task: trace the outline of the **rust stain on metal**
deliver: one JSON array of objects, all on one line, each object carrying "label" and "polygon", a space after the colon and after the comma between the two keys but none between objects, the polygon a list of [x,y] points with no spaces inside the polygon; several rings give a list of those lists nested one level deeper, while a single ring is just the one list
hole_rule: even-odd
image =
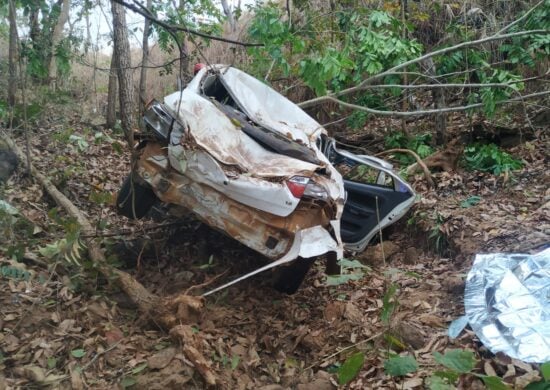
[{"label": "rust stain on metal", "polygon": [[[314,202],[302,202],[288,217],[279,216],[263,211],[255,209],[229,198],[222,193],[208,186],[193,181],[184,175],[178,173],[171,169],[164,169],[155,162],[160,157],[168,158],[167,149],[155,143],[151,143],[142,149],[138,164],[138,172],[149,182],[159,198],[164,202],[181,206],[193,212],[196,216],[207,224],[229,235],[242,243],[274,260],[279,258],[287,252],[292,245],[296,232],[303,229],[316,226],[323,226],[329,228],[331,219],[335,219],[334,211],[335,207],[326,204],[322,207]],[[277,240],[277,244],[271,249],[265,246],[269,238]]]}]

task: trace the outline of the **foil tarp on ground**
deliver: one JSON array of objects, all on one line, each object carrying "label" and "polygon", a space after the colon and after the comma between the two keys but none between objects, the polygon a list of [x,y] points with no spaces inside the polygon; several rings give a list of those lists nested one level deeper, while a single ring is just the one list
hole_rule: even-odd
[{"label": "foil tarp on ground", "polygon": [[473,267],[467,277],[465,289],[465,309],[469,324],[484,345],[494,353],[502,352],[512,357],[526,362],[539,363],[550,361],[550,248],[534,255],[520,254],[485,254],[476,256]]}]

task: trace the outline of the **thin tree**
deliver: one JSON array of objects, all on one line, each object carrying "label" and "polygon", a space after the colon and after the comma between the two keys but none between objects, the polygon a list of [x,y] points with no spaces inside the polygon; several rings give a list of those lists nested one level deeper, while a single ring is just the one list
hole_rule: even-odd
[{"label": "thin tree", "polygon": [[108,91],[106,113],[106,126],[109,128],[114,128],[116,121],[117,95],[118,78],[117,74],[116,57],[116,51],[113,50],[110,67],[108,82]]},{"label": "thin tree", "polygon": [[16,13],[15,9],[14,0],[9,0],[9,68],[8,91],[8,104],[10,107],[14,107],[17,87],[17,74],[16,70],[17,68],[16,64],[17,48],[17,36]]},{"label": "thin tree", "polygon": [[236,31],[236,22],[235,18],[234,11],[230,5],[229,4],[227,0],[221,0],[221,6],[222,4],[223,11],[226,16],[231,29],[231,33]]},{"label": "thin tree", "polygon": [[61,4],[61,10],[56,24],[52,33],[51,40],[52,55],[50,59],[48,70],[48,80],[52,83],[54,88],[58,87],[57,86],[57,69],[56,52],[61,41],[64,27],[68,19],[69,15],[71,0],[63,0]]},{"label": "thin tree", "polygon": [[133,145],[133,130],[136,124],[134,110],[133,85],[129,42],[124,7],[113,1],[111,1],[113,21],[114,55],[118,78],[121,124],[131,148]]},{"label": "thin tree", "polygon": [[[149,47],[148,42],[150,30],[150,19],[145,18],[143,34],[142,50],[142,65],[140,74],[139,97],[139,103],[140,113],[144,112],[145,104],[147,101],[146,91],[147,77],[147,69],[149,54]],[[149,10],[152,5],[152,0],[147,0],[146,6]]]},{"label": "thin tree", "polygon": [[[179,45],[178,44],[180,60],[179,62],[180,66],[178,78],[178,89],[183,89],[189,78],[186,75],[187,71],[189,68],[189,55],[187,47],[186,38],[185,34],[180,34]],[[185,9],[185,0],[180,0],[179,5],[179,11],[183,20],[186,10]]]}]

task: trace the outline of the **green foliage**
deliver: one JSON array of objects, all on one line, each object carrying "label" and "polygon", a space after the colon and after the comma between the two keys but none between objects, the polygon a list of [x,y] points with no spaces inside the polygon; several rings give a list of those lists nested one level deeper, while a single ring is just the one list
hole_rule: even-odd
[{"label": "green foliage", "polygon": [[85,356],[86,354],[85,350],[81,349],[75,349],[71,351],[71,355],[76,358],[81,358]]},{"label": "green foliage", "polygon": [[[154,2],[151,11],[158,18],[169,24],[183,26],[211,35],[220,35],[222,31],[220,23],[223,17],[215,2],[211,0],[196,0],[192,1],[182,1],[177,4],[174,2]],[[177,43],[182,43],[186,39],[190,39],[198,45],[209,44],[209,39],[195,37],[182,32],[171,34],[162,27],[154,23],[151,26],[151,31],[157,34],[158,41],[160,49],[167,53],[171,53],[179,47]],[[161,75],[173,73],[173,65],[166,65],[160,73]],[[199,53],[188,53],[191,57],[195,57]]]},{"label": "green foliage", "polygon": [[394,376],[403,376],[409,373],[415,372],[418,368],[418,364],[413,356],[395,356],[390,358],[384,362],[384,368],[387,374]]},{"label": "green foliage", "polygon": [[541,364],[540,369],[541,374],[543,377],[545,381],[550,382],[550,362],[546,362],[546,363]]},{"label": "green foliage", "polygon": [[539,381],[531,383],[524,388],[527,390],[550,390],[550,362],[547,362],[540,365],[540,372],[543,379]]},{"label": "green foliage", "polygon": [[417,56],[421,53],[422,46],[414,39],[402,39],[402,31],[405,26],[387,12],[362,8],[348,8],[338,5],[338,10],[333,14],[329,31],[332,36],[327,35],[327,16],[314,9],[310,9],[299,25],[289,23],[285,18],[285,12],[277,4],[267,3],[253,8],[255,15],[247,32],[251,40],[262,42],[266,46],[259,48],[251,48],[249,52],[253,58],[253,74],[263,78],[269,73],[274,77],[298,77],[318,95],[323,95],[330,91],[338,91],[355,84],[366,76],[378,73],[382,70]]},{"label": "green foliage", "polygon": [[341,386],[345,385],[355,378],[363,366],[364,364],[365,356],[363,352],[358,352],[347,359],[338,369],[338,381]]},{"label": "green foliage", "polygon": [[455,350],[450,350],[443,355],[438,352],[434,352],[433,355],[436,362],[450,369],[455,372],[460,373],[466,373],[471,372],[474,368],[476,364],[476,360],[473,352],[464,350],[454,349]]},{"label": "green foliage", "polygon": [[519,160],[515,159],[509,154],[503,151],[494,144],[472,144],[465,148],[464,153],[464,158],[466,167],[471,170],[477,170],[486,172],[490,172],[495,175],[499,175],[504,172],[508,172],[517,170],[523,167],[523,163]]},{"label": "green foliage", "polygon": [[480,202],[482,198],[479,196],[471,196],[466,199],[460,202],[460,206],[463,208],[468,208],[476,205]]},{"label": "green foliage", "polygon": [[[407,137],[403,132],[396,132],[389,135],[385,138],[385,145],[386,149],[397,149],[402,148],[411,150],[418,154],[420,158],[425,158],[434,153],[434,149],[430,145],[432,135],[428,133],[418,134],[411,138]],[[396,153],[396,158],[401,164],[408,165],[416,161],[410,154],[400,153]]]},{"label": "green foliage", "polygon": [[18,267],[12,266],[1,266],[0,269],[0,275],[5,278],[9,279],[22,280],[28,281],[30,278],[31,274],[27,271]]},{"label": "green foliage", "polygon": [[341,275],[326,275],[326,286],[336,286],[344,284],[351,280],[360,280],[364,275],[366,270],[367,272],[370,268],[364,265],[356,260],[350,260],[343,258],[338,261],[341,268]]},{"label": "green foliage", "polygon": [[65,232],[65,237],[54,242],[46,245],[38,249],[39,253],[46,258],[56,261],[60,260],[65,261],[69,264],[80,266],[80,262],[84,253],[85,253],[86,247],[80,238],[80,226],[75,218],[68,218],[60,216],[56,208],[53,208],[47,215],[58,224]]},{"label": "green foliage", "polygon": [[[27,244],[34,241],[32,237],[35,233],[40,231],[37,227],[18,212],[18,210],[5,201],[0,198],[0,250],[5,252],[7,256],[16,260],[21,260],[25,251]],[[20,239],[25,238],[28,242]]]},{"label": "green foliage", "polygon": [[473,372],[478,362],[473,352],[464,350],[455,349],[448,351],[443,355],[438,352],[433,352],[434,360],[448,369],[447,371],[436,371],[429,380],[430,385],[430,389],[436,390],[451,389],[455,387],[451,386],[457,381],[460,376],[466,374],[473,375],[481,379],[489,390],[505,390],[510,388],[499,377],[483,375]]},{"label": "green foliage", "polygon": [[448,241],[443,229],[443,225],[445,221],[444,217],[438,212],[434,211],[431,218],[432,222],[432,226],[429,233],[428,238],[430,245],[432,245],[436,253],[442,254],[448,246]]}]

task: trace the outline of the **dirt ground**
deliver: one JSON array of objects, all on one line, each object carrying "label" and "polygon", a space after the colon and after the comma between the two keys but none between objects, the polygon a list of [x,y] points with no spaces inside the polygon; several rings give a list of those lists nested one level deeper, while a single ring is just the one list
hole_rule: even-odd
[{"label": "dirt ground", "polygon": [[[329,286],[320,261],[309,273],[301,289],[294,295],[282,295],[271,288],[273,274],[268,271],[207,298],[205,311],[192,327],[193,335],[217,378],[221,389],[330,389],[338,387],[337,368],[352,354],[363,351],[366,359],[357,377],[346,386],[352,389],[428,388],[426,379],[441,367],[433,359],[433,352],[457,348],[476,352],[478,373],[501,376],[510,387],[521,388],[540,377],[537,366],[491,354],[468,328],[454,341],[445,335],[450,322],[463,314],[464,279],[477,252],[535,252],[550,239],[550,199],[548,162],[549,138],[542,130],[536,140],[524,142],[508,151],[524,161],[524,168],[507,177],[469,171],[434,172],[436,188],[428,189],[421,174],[409,179],[420,196],[410,213],[385,234],[383,259],[380,243],[374,243],[365,253],[347,256],[367,264],[363,277],[337,286]],[[10,225],[11,235],[5,235],[4,241],[18,245],[24,261],[15,263],[5,251],[0,254],[0,389],[48,387],[82,389],[134,388],[139,389],[204,388],[203,380],[170,337],[152,322],[141,318],[133,304],[109,281],[99,277],[83,253],[50,261],[38,249],[65,237],[70,227],[62,211],[52,212],[53,202],[21,169],[0,189],[2,198],[17,209],[26,226]],[[96,136],[96,130],[85,129],[75,120],[70,124],[79,138],[70,138],[67,123],[45,125],[32,131],[33,161],[96,225],[109,257],[159,296],[184,291],[224,273],[212,286],[189,291],[196,295],[264,264],[258,254],[190,219],[146,220],[132,222],[115,214],[112,199],[129,168],[121,135]],[[420,366],[417,372],[396,378],[386,374],[383,366],[390,352],[413,355]],[[481,380],[471,375],[462,375],[458,387],[464,389],[484,388]],[[380,318],[391,302],[394,309],[388,322]],[[384,304],[384,296],[396,285],[396,293]]]}]

